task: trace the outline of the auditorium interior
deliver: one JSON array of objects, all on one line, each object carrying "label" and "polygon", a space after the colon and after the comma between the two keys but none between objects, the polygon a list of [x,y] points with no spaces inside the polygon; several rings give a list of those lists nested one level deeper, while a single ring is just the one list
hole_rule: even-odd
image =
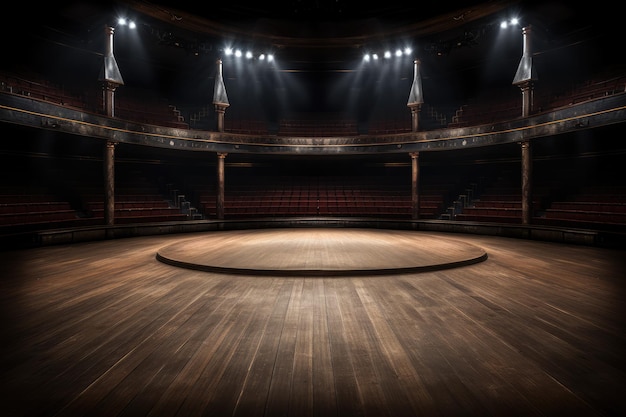
[{"label": "auditorium interior", "polygon": [[575,4],[564,1],[487,0],[425,3],[390,0],[378,4],[343,0],[234,1],[204,4],[190,1],[120,0],[99,3],[72,0],[38,5],[11,3],[6,14],[16,23],[1,28],[6,54],[0,65],[0,272],[0,322],[5,341],[0,348],[0,414],[10,416],[235,416],[586,416],[626,416],[626,170],[626,69],[619,16],[612,3]]}]

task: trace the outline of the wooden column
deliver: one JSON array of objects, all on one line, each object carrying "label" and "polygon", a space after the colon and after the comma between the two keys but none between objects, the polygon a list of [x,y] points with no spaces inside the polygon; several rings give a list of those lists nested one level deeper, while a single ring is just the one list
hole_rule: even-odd
[{"label": "wooden column", "polygon": [[[522,204],[522,224],[527,225],[531,223],[532,215],[532,149],[530,140],[525,140],[520,142],[521,148],[521,180]],[[533,112],[534,86],[532,80],[528,80],[518,84],[522,94],[522,117],[529,117]]]},{"label": "wooden column", "polygon": [[224,217],[224,205],[225,183],[225,159],[228,153],[218,153],[217,156],[217,193],[216,204],[217,218],[223,221]]},{"label": "wooden column", "polygon": [[522,117],[527,117],[533,113],[534,99],[534,87],[533,83],[529,81],[519,85],[522,95]]},{"label": "wooden column", "polygon": [[213,102],[214,106],[217,116],[217,132],[223,132],[225,127],[224,124],[224,117],[226,108],[230,105],[227,95],[225,85],[223,80],[222,65],[222,60],[218,58],[217,62],[217,70],[215,80]]},{"label": "wooden column", "polygon": [[409,96],[407,106],[411,109],[412,128],[412,132],[417,132],[419,129],[419,114],[421,109],[421,105],[424,103],[423,96],[422,85],[420,71],[420,61],[416,59],[414,61],[414,78]]},{"label": "wooden column", "polygon": [[526,225],[531,223],[532,213],[532,199],[533,201],[532,192],[532,148],[529,140],[526,140],[520,143],[521,147],[522,171],[521,175],[522,183],[522,223]]},{"label": "wooden column", "polygon": [[117,84],[109,82],[105,82],[102,87],[103,91],[103,102],[104,112],[107,116],[111,117],[115,117],[115,113],[114,94],[117,87]]},{"label": "wooden column", "polygon": [[412,209],[412,219],[419,219],[419,162],[418,158],[419,156],[419,152],[414,152],[410,154],[412,165],[412,201],[411,205]]},{"label": "wooden column", "polygon": [[216,105],[214,106],[217,116],[217,127],[216,127],[218,132],[224,132],[224,120],[226,107],[222,105]]},{"label": "wooden column", "polygon": [[105,25],[106,44],[106,48],[100,73],[99,79],[102,83],[103,95],[103,109],[105,114],[110,117],[114,117],[115,113],[114,94],[117,87],[124,84],[123,80],[113,53],[113,40],[114,28]]},{"label": "wooden column", "polygon": [[[519,86],[522,94],[522,117],[529,117],[534,111],[534,83],[538,79],[533,62],[531,35],[532,31],[530,26],[522,28],[523,42],[523,53],[512,84]],[[521,167],[522,219],[522,223],[526,225],[531,223],[532,215],[532,150],[530,140],[527,139],[520,142],[521,148]]]},{"label": "wooden column", "polygon": [[412,128],[412,132],[418,132],[419,130],[419,114],[421,109],[421,105],[417,104],[418,105],[409,106],[411,111]]},{"label": "wooden column", "polygon": [[104,217],[106,225],[113,225],[115,216],[114,217],[115,203],[114,193],[115,177],[115,149],[116,143],[111,141],[107,141],[105,146],[104,155],[104,201]]}]

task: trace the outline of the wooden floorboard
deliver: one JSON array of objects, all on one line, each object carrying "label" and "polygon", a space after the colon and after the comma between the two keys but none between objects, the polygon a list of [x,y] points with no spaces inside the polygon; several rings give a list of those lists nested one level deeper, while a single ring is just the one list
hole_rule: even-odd
[{"label": "wooden floorboard", "polygon": [[[151,236],[0,252],[0,317],[4,339],[0,349],[0,414],[10,416],[226,416],[478,416],[626,416],[626,253],[619,250],[487,236],[441,233],[442,240],[478,246],[489,254],[484,262],[442,270],[374,276],[263,276],[224,274],[186,269],[159,262],[155,256],[159,249],[202,234]],[[333,264],[340,264],[341,252],[333,252]],[[404,231],[397,244],[408,238]],[[250,240],[255,234],[241,231]],[[298,256],[295,249],[284,256]]]}]

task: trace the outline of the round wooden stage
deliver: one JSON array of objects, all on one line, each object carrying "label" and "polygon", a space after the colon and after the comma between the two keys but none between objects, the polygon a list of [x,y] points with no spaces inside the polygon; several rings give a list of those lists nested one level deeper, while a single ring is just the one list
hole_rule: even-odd
[{"label": "round wooden stage", "polygon": [[206,233],[201,237],[180,240],[159,249],[156,256],[162,262],[180,267],[213,272],[252,275],[342,275],[375,275],[427,271],[457,267],[477,263],[487,259],[487,253],[481,248],[468,243],[421,232],[366,229],[305,228],[297,229],[243,230]]}]

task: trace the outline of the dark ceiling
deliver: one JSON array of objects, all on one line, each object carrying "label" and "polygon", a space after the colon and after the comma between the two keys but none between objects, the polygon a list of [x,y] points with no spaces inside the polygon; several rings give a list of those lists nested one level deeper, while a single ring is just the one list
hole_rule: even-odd
[{"label": "dark ceiling", "polygon": [[[565,51],[566,58],[557,61],[565,75],[592,67],[602,67],[608,61],[623,62],[622,54],[612,51],[610,45],[621,49],[621,34],[617,13],[611,13],[613,3],[586,3],[553,0],[541,1],[503,0],[466,2],[410,2],[394,0],[367,2],[352,0],[313,0],[200,2],[188,0],[122,0],[98,3],[76,0],[44,3],[34,7],[26,2],[12,2],[6,14],[13,24],[3,26],[2,35],[8,51],[2,65],[10,69],[24,67],[77,81],[83,77],[89,83],[97,77],[105,46],[104,26],[116,26],[115,17],[123,14],[137,21],[138,29],[134,35],[118,26],[115,32],[115,55],[126,85],[148,85],[171,97],[184,90],[188,96],[177,98],[193,100],[193,93],[202,91],[203,97],[210,94],[216,59],[224,55],[223,49],[228,43],[276,53],[276,70],[284,73],[305,75],[319,80],[311,89],[329,85],[328,78],[356,72],[363,53],[370,49],[411,45],[415,50],[402,71],[394,76],[402,82],[403,96],[413,74],[412,59],[420,59],[425,88],[436,88],[439,97],[447,90],[463,89],[465,94],[472,94],[481,78],[509,85],[520,58],[522,43],[521,30],[510,31],[508,47],[499,47],[498,23],[505,17],[520,16],[524,25],[532,25],[536,56],[558,55],[553,51]],[[591,58],[583,58],[579,44],[592,51]],[[244,77],[231,72],[228,77]]]},{"label": "dark ceiling", "polygon": [[596,18],[612,18],[599,2],[591,9],[575,2],[549,0],[545,1],[502,0],[466,2],[454,1],[409,2],[394,0],[367,2],[352,0],[286,0],[265,2],[236,0],[219,2],[209,2],[158,0],[151,1],[133,0],[119,0],[107,2],[76,1],[46,2],[34,8],[26,2],[12,2],[7,15],[14,21],[4,28],[6,41],[18,42],[21,34],[39,36],[49,41],[92,43],[101,35],[100,29],[106,24],[115,26],[115,16],[125,15],[135,19],[142,28],[149,30],[162,46],[167,44],[166,33],[173,46],[177,40],[180,47],[192,48],[193,44],[219,48],[227,41],[246,42],[280,51],[289,59],[297,59],[318,50],[333,56],[337,51],[356,50],[375,44],[388,44],[400,40],[407,40],[427,46],[454,40],[469,33],[474,36],[498,23],[502,18],[517,15],[541,30],[548,37],[562,37],[570,31],[603,24]]}]

